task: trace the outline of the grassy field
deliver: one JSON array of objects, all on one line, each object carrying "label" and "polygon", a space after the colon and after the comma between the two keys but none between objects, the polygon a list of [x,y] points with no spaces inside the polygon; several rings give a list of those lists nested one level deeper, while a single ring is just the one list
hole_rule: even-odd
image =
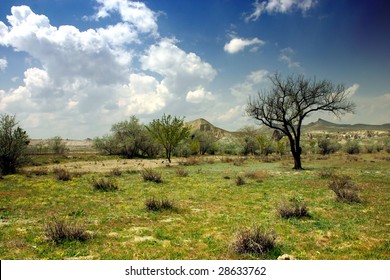
[{"label": "grassy field", "polygon": [[[4,176],[0,181],[0,259],[259,259],[274,259],[283,254],[293,255],[296,259],[390,259],[390,154],[383,153],[349,156],[340,153],[327,157],[314,155],[303,158],[304,171],[293,171],[290,159],[264,161],[253,158],[221,158],[204,161],[190,160],[187,165],[155,168],[161,175],[162,183],[145,181],[138,170],[127,167],[120,172],[95,172],[74,174],[70,180],[62,181],[52,171],[42,166],[39,172],[29,170],[21,174]],[[238,231],[254,226],[260,226],[276,234],[276,247],[265,255],[240,254],[231,249]],[[327,187],[333,174],[347,174],[358,188],[361,203],[346,203],[337,200],[334,192]],[[47,227],[56,220],[83,228],[88,237],[85,241],[65,240],[57,243],[49,239]],[[306,202],[309,213],[309,217],[284,219],[279,215],[277,208],[280,203],[293,198]],[[173,208],[159,211],[149,211],[144,203],[153,199],[158,201],[165,199],[173,204]],[[101,191],[93,189],[93,183],[102,179],[109,180],[119,189],[111,191]],[[237,176],[243,179],[242,185],[237,185]],[[78,168],[68,170],[74,173]]]}]

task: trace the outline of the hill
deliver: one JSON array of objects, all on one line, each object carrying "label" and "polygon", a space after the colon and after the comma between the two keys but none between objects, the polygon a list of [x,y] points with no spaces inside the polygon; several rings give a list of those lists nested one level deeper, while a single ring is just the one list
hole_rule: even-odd
[{"label": "hill", "polygon": [[390,130],[390,123],[380,125],[360,124],[336,124],[319,118],[316,122],[313,122],[303,126],[303,129],[307,131],[325,131],[329,132],[342,131],[346,132],[355,131],[386,131]]},{"label": "hill", "polygon": [[220,138],[231,137],[234,133],[221,128],[215,126],[206,120],[202,118],[187,122],[186,121],[186,126],[190,128],[190,132],[193,133],[198,130],[200,131],[213,133],[212,134],[213,136],[220,139]]}]

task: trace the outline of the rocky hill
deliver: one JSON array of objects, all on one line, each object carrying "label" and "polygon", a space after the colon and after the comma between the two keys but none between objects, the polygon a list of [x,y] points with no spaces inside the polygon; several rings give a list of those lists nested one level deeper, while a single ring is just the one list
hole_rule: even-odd
[{"label": "rocky hill", "polygon": [[192,133],[199,130],[199,131],[208,132],[212,133],[213,136],[219,139],[229,137],[231,137],[234,133],[215,126],[206,120],[202,118],[187,122],[186,121],[186,126],[190,128],[191,133]]},{"label": "rocky hill", "polygon": [[345,132],[350,131],[389,131],[390,129],[390,123],[380,125],[358,124],[336,124],[319,118],[316,122],[313,122],[303,126],[303,128],[307,131],[326,131],[330,132],[343,131]]}]

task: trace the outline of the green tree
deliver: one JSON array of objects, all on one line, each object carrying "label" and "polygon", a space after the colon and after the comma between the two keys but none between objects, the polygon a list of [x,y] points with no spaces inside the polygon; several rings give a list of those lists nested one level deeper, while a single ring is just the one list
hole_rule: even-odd
[{"label": "green tree", "polygon": [[336,85],[327,80],[320,81],[308,79],[301,75],[297,76],[290,76],[285,79],[282,78],[280,74],[277,73],[269,77],[271,84],[271,89],[267,91],[259,92],[257,97],[249,99],[246,110],[247,114],[251,117],[259,121],[264,125],[280,131],[287,136],[290,144],[290,149],[294,159],[294,169],[302,169],[301,158],[302,151],[300,142],[301,138],[301,128],[303,120],[312,113],[319,111],[324,111],[332,113],[338,117],[348,112],[353,112],[355,107],[354,103],[347,100],[348,96],[348,92],[342,84]]},{"label": "green tree", "polygon": [[3,175],[11,174],[16,173],[17,169],[27,162],[27,157],[26,153],[29,142],[29,138],[27,134],[23,129],[19,127],[17,122],[15,116],[11,116],[6,114],[0,115],[0,170]]},{"label": "green tree", "polygon": [[164,114],[161,119],[155,119],[146,127],[149,132],[152,136],[157,141],[164,147],[166,155],[168,162],[171,162],[171,156],[174,150],[178,146],[179,142],[189,136],[189,130],[184,124],[184,117],[183,119]]},{"label": "green tree", "polygon": [[56,136],[49,139],[49,146],[50,150],[51,150],[56,154],[63,154],[67,150],[66,145],[66,144],[60,136]]}]

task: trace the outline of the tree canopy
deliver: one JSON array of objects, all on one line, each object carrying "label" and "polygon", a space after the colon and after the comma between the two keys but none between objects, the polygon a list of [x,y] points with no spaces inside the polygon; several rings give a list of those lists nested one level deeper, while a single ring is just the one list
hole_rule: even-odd
[{"label": "tree canopy", "polygon": [[347,99],[349,94],[344,85],[340,84],[335,85],[327,80],[308,79],[301,75],[291,75],[284,79],[280,74],[276,73],[268,77],[272,85],[269,90],[259,92],[257,96],[249,99],[246,109],[247,115],[259,121],[264,125],[280,131],[288,137],[292,154],[294,158],[294,169],[302,169],[301,160],[301,149],[300,142],[302,121],[312,113],[319,111],[324,111],[332,113],[339,117],[349,112],[354,113],[355,104]]}]

